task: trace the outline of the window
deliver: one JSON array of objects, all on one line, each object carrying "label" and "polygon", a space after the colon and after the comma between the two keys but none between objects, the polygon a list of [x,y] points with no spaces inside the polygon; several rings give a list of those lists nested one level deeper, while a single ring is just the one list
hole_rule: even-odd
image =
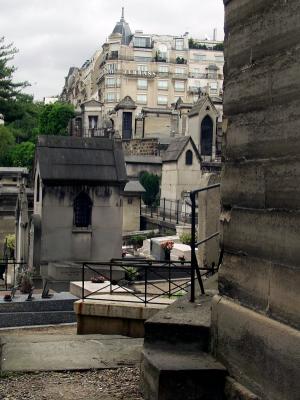
[{"label": "window", "polygon": [[116,100],[116,93],[111,92],[107,92],[109,93],[106,93],[106,98],[107,102],[115,102]]},{"label": "window", "polygon": [[147,95],[145,94],[138,94],[137,97],[137,103],[142,104],[147,104]]},{"label": "window", "polygon": [[148,83],[146,79],[138,79],[137,84],[137,88],[140,89],[144,89],[144,90],[148,88]]},{"label": "window", "polygon": [[106,86],[109,87],[115,87],[116,81],[117,80],[113,77],[107,77],[106,80]]},{"label": "window", "polygon": [[161,90],[168,90],[168,81],[166,80],[159,80],[157,81],[158,89]]},{"label": "window", "polygon": [[221,56],[215,56],[215,61],[218,62],[222,62],[223,64],[224,60],[224,56],[223,55]]},{"label": "window", "polygon": [[184,48],[184,39],[175,39],[175,49],[178,50],[183,50]]},{"label": "window", "polygon": [[176,67],[175,69],[175,73],[178,74],[185,74],[185,69],[184,68]]},{"label": "window", "polygon": [[37,178],[36,193],[36,202],[39,202],[40,200],[40,177],[39,174]]},{"label": "window", "polygon": [[169,68],[168,67],[167,65],[159,65],[158,70],[160,73],[168,73]]},{"label": "window", "polygon": [[89,129],[93,129],[97,128],[98,122],[98,116],[88,116],[89,128]]},{"label": "window", "polygon": [[194,54],[194,60],[197,61],[202,61],[206,60],[206,55],[200,54]]},{"label": "window", "polygon": [[193,163],[193,154],[191,150],[187,150],[185,154],[185,161],[186,165],[192,165]]},{"label": "window", "polygon": [[148,70],[148,66],[143,64],[137,66],[137,70],[140,72],[147,72]]},{"label": "window", "polygon": [[159,95],[157,99],[157,104],[162,105],[167,105],[168,103],[168,98],[167,96]]},{"label": "window", "polygon": [[106,65],[107,73],[112,74],[116,73],[118,65],[115,63],[111,64],[108,64]]},{"label": "window", "polygon": [[151,47],[151,41],[150,37],[136,37],[138,36],[134,37],[133,43],[134,47],[138,47],[149,48]]},{"label": "window", "polygon": [[175,81],[175,91],[179,91],[184,92],[185,88],[184,81]]},{"label": "window", "polygon": [[74,226],[80,228],[88,228],[91,224],[92,206],[92,202],[90,198],[87,193],[83,192],[82,192],[75,198],[74,203],[73,209],[74,215]]}]

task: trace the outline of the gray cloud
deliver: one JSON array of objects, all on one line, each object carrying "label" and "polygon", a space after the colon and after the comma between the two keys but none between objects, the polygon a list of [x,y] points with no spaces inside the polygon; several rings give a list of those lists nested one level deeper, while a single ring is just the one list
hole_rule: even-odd
[{"label": "gray cloud", "polygon": [[125,18],[133,31],[142,29],[145,33],[174,34],[182,34],[187,31],[194,37],[212,36],[213,27],[218,27],[218,39],[223,39],[223,2],[219,0],[187,0],[183,2],[178,0],[153,0],[149,1],[133,0],[17,0],[0,0],[0,36],[4,35],[7,42],[13,42],[19,51],[15,58],[14,63],[18,68],[15,79],[31,81],[32,85],[27,91],[34,94],[37,99],[60,93],[69,67],[74,65],[79,66],[95,52],[111,32],[115,24],[120,17],[121,7],[125,4]]}]

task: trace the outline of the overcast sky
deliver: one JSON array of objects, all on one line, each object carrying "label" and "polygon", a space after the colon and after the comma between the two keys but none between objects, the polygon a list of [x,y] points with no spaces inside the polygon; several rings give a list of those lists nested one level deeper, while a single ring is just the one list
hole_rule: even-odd
[{"label": "overcast sky", "polygon": [[19,68],[15,75],[17,80],[27,80],[33,85],[26,91],[34,95],[36,99],[59,94],[63,86],[64,80],[70,66],[81,66],[86,59],[90,58],[96,49],[100,47],[106,38],[112,31],[116,22],[120,19],[121,7],[125,5],[125,19],[129,24],[132,31],[141,30],[145,33],[172,34],[182,34],[187,31],[194,37],[202,37],[206,35],[211,38],[214,26],[218,29],[218,39],[223,40],[223,0],[217,0],[80,0],[0,0],[0,36],[5,36],[7,43],[12,42],[20,50],[13,63]]}]

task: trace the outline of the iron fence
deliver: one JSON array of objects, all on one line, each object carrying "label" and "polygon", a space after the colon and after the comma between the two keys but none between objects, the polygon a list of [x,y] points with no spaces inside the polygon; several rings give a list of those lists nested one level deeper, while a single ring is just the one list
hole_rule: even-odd
[{"label": "iron fence", "polygon": [[[27,263],[23,262],[17,262],[16,260],[12,259],[4,259],[0,260],[0,291],[6,291],[12,288],[16,287],[16,281],[17,275],[21,274],[23,272],[27,269]],[[7,281],[10,276],[10,282]]]},{"label": "iron fence", "polygon": [[[161,304],[160,298],[173,298],[187,293],[191,283],[191,263],[187,261],[175,261],[163,260],[159,261],[137,258],[133,258],[127,259],[124,258],[120,259],[113,259],[108,262],[88,262],[82,264],[82,291],[81,296],[83,300],[87,299],[91,300],[102,301],[127,302],[149,304]],[[86,294],[85,283],[86,275],[86,271],[94,273],[96,277],[102,276],[104,279],[103,285],[92,293]],[[203,275],[212,274],[216,271],[214,268],[199,268]],[[139,275],[140,280],[136,281],[132,284],[127,275],[134,273]],[[119,273],[123,272],[123,276],[116,279],[115,272]],[[114,298],[106,295],[118,294],[119,296]],[[122,299],[122,294],[128,295]],[[138,285],[138,290],[134,287]],[[180,279],[177,275],[181,275]]]},{"label": "iron fence", "polygon": [[[178,200],[171,200],[164,198],[162,198],[159,205],[155,206],[143,206],[140,213],[144,216],[148,216],[152,218],[156,218],[158,220],[166,221],[175,224],[191,225],[192,221],[192,212],[191,205],[185,202]],[[195,220],[197,225],[197,215]]]}]

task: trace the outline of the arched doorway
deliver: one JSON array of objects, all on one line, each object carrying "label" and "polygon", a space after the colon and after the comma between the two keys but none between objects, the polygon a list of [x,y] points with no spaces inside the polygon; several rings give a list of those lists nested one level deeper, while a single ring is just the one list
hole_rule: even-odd
[{"label": "arched doorway", "polygon": [[201,151],[201,155],[208,156],[212,156],[213,136],[213,121],[210,116],[207,115],[202,121],[201,125],[200,140]]}]

